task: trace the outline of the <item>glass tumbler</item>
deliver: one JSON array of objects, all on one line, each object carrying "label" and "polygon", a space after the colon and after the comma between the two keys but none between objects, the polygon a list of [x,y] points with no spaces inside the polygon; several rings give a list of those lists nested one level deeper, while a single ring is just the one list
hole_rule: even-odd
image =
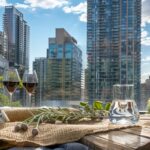
[{"label": "glass tumbler", "polygon": [[117,124],[134,124],[138,122],[139,118],[139,112],[135,101],[134,100],[134,85],[132,84],[117,84],[113,86],[113,99],[109,113],[109,119],[112,123]]}]

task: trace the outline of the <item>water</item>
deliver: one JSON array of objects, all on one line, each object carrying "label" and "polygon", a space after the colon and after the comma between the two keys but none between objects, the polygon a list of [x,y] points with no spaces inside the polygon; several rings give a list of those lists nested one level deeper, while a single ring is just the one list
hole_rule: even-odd
[{"label": "water", "polygon": [[138,122],[139,118],[139,114],[137,106],[134,100],[114,100],[112,103],[109,113],[109,118],[112,123],[117,124],[134,124]]}]

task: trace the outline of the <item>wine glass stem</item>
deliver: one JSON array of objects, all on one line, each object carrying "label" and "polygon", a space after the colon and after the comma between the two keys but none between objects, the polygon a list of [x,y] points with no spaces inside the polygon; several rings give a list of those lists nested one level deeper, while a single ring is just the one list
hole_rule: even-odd
[{"label": "wine glass stem", "polygon": [[29,103],[28,104],[30,108],[31,106],[31,98],[32,94],[29,93],[28,95],[29,95],[28,99],[29,97]]},{"label": "wine glass stem", "polygon": [[12,106],[12,93],[10,93],[10,106]]}]

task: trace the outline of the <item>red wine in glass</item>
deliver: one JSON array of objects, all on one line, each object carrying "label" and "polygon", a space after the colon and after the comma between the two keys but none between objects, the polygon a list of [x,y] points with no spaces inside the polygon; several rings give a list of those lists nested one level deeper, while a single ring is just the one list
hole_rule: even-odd
[{"label": "red wine in glass", "polygon": [[23,85],[27,92],[29,96],[28,103],[28,104],[26,105],[31,106],[31,96],[37,86],[38,82],[38,80],[37,75],[35,70],[31,73],[30,74],[28,70],[27,69],[24,73],[23,78]]},{"label": "red wine in glass", "polygon": [[37,83],[28,83],[24,82],[23,85],[27,91],[28,93],[32,94],[36,87],[37,87]]},{"label": "red wine in glass", "polygon": [[3,81],[3,84],[7,89],[9,93],[13,93],[19,84],[19,82],[5,81]]},{"label": "red wine in glass", "polygon": [[17,69],[13,68],[9,68],[9,69],[4,70],[3,80],[3,84],[5,88],[6,88],[9,93],[10,97],[10,104],[12,100],[12,95],[16,89],[19,84],[20,80],[20,79]]}]

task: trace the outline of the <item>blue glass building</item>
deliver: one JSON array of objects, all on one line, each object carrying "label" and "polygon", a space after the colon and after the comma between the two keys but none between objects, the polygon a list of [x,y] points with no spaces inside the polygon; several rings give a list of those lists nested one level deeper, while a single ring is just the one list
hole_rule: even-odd
[{"label": "blue glass building", "polygon": [[108,101],[112,101],[112,86],[115,84],[134,84],[135,92],[135,99],[139,105],[140,101],[140,80],[141,72],[140,68],[141,62],[141,0],[87,0],[88,7],[87,10],[87,44],[88,66],[88,96],[91,103],[95,99],[99,99]]},{"label": "blue glass building", "polygon": [[[57,30],[56,28],[56,37],[54,38],[49,38],[49,46],[47,50],[47,58],[40,58],[35,60],[33,64],[34,68],[37,72],[37,74],[40,80],[41,88],[39,84],[38,86],[39,88],[37,94],[40,93],[42,94],[42,99],[46,101],[47,100],[48,102],[55,101],[55,104],[64,100],[65,101],[67,100],[68,102],[73,101],[80,101],[81,97],[81,82],[82,60],[82,53],[77,44],[77,41],[66,31],[62,28],[58,28]],[[65,103],[60,103],[57,105],[68,105]],[[39,97],[41,96],[36,96]]]}]

